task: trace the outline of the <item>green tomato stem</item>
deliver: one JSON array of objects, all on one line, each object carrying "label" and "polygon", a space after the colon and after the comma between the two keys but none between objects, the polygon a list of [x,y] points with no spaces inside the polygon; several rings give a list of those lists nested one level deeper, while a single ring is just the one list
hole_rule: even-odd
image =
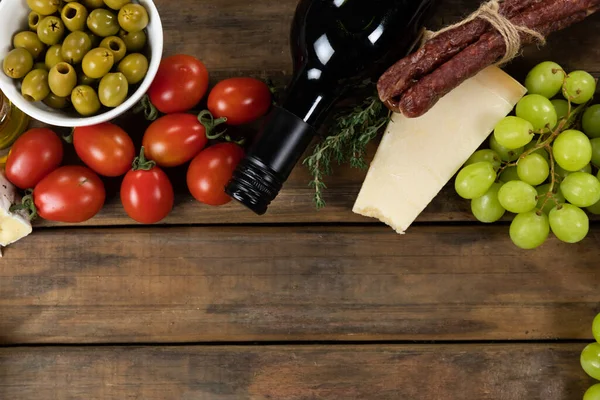
[{"label": "green tomato stem", "polygon": [[20,204],[15,204],[10,207],[9,211],[12,212],[20,211],[24,210],[26,212],[27,218],[31,221],[35,220],[38,216],[37,209],[34,202],[33,195],[33,190],[31,189],[26,190],[26,195],[22,199]]},{"label": "green tomato stem", "polygon": [[138,105],[133,109],[133,113],[138,114],[136,113],[144,112],[145,118],[149,121],[154,121],[158,118],[159,114],[157,109],[150,100],[148,95],[146,93]]},{"label": "green tomato stem", "polygon": [[216,127],[223,124],[227,123],[227,118],[219,118],[215,120],[214,116],[212,114],[209,110],[202,110],[198,115],[198,121],[204,126],[205,130],[206,137],[210,140],[216,140],[222,138],[226,131],[226,129],[218,133],[213,133]]},{"label": "green tomato stem", "polygon": [[141,170],[146,171],[152,170],[156,165],[154,161],[146,159],[143,145],[140,151],[140,155],[134,159],[132,166],[132,171],[137,171]]}]

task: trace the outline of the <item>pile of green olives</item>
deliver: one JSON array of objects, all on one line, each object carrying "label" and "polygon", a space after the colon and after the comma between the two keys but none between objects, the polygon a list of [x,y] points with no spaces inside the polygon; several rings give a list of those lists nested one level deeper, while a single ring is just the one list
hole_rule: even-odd
[{"label": "pile of green olives", "polygon": [[80,115],[86,117],[95,115],[104,107],[113,108],[122,104],[127,98],[132,86],[140,83],[148,73],[149,59],[142,53],[146,49],[147,39],[146,28],[149,22],[148,13],[144,6],[130,0],[26,0],[31,11],[28,18],[28,30],[16,33],[13,38],[13,48],[3,60],[3,70],[6,75],[21,82],[21,93],[26,100],[33,102],[43,101],[47,106],[55,109],[66,110],[71,107]]}]

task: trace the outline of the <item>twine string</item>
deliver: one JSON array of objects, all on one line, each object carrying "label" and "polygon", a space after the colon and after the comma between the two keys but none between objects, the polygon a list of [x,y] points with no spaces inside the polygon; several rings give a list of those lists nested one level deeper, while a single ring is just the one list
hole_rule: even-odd
[{"label": "twine string", "polygon": [[536,31],[527,27],[516,25],[511,21],[499,12],[501,0],[491,0],[479,6],[481,7],[463,20],[457,23],[435,32],[426,30],[423,35],[423,44],[445,32],[458,28],[479,18],[484,20],[491,24],[494,29],[499,32],[505,43],[506,50],[504,56],[494,65],[500,66],[505,64],[515,58],[519,53],[522,46],[521,33],[524,33],[537,39],[540,45],[546,45],[546,39],[543,35]]}]

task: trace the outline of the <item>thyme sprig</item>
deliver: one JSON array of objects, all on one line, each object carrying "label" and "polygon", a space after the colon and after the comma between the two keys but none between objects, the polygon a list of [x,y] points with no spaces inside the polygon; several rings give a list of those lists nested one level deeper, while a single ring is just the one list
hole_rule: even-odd
[{"label": "thyme sprig", "polygon": [[371,95],[358,105],[340,112],[335,116],[324,138],[314,146],[313,153],[304,160],[312,176],[311,187],[315,189],[314,201],[317,209],[325,208],[324,192],[327,188],[325,177],[333,173],[332,163],[335,162],[339,165],[348,163],[352,168],[365,169],[369,166],[365,159],[368,144],[376,138],[381,130],[390,120],[392,114],[379,99],[377,95]]}]

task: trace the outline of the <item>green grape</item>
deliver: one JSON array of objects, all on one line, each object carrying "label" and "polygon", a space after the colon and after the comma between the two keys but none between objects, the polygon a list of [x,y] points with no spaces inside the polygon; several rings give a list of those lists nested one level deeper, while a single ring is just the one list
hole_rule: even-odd
[{"label": "green grape", "polygon": [[583,400],[600,400],[600,384],[596,384],[587,389],[583,397]]},{"label": "green grape", "polygon": [[518,214],[511,223],[510,228],[510,235],[511,239],[516,246],[522,249],[528,250],[536,248],[542,245],[548,238],[550,230],[549,221],[546,214],[537,215],[536,211],[530,211],[530,212]]},{"label": "green grape", "polygon": [[567,176],[561,184],[561,191],[568,202],[579,207],[589,207],[600,201],[600,181],[593,175],[583,172],[576,172]]},{"label": "green grape", "polygon": [[497,153],[500,157],[502,161],[511,162],[517,160],[522,153],[524,152],[524,148],[513,149],[509,149],[499,144],[496,139],[495,135],[491,135],[489,143],[491,149]]},{"label": "green grape", "polygon": [[489,189],[495,181],[497,176],[492,164],[489,162],[479,162],[465,167],[459,172],[455,182],[455,189],[458,195],[466,199],[472,199],[483,196]]},{"label": "green grape", "polygon": [[494,183],[484,195],[471,201],[471,209],[473,214],[477,219],[479,221],[483,223],[492,223],[496,222],[502,218],[506,211],[499,202],[498,197],[498,190],[502,187],[502,183]]},{"label": "green grape", "polygon": [[[542,156],[548,163],[550,162],[550,158],[548,152],[543,148],[541,148],[537,150],[532,154],[538,154]],[[524,152],[526,152],[531,149],[537,146],[538,145],[536,141],[533,141],[524,147]]]},{"label": "green grape", "polygon": [[[556,164],[555,165],[555,174],[559,177],[561,181],[573,172],[564,170],[560,165]],[[573,171],[576,172],[585,172],[591,174],[592,172],[592,167],[590,163],[583,168],[578,171]]]},{"label": "green grape", "polygon": [[592,332],[594,337],[597,342],[600,342],[600,314],[597,314],[594,319],[592,325]]},{"label": "green grape", "polygon": [[496,126],[494,132],[494,136],[499,145],[511,150],[520,148],[531,142],[534,136],[532,124],[524,119],[512,116],[508,116],[501,120]]},{"label": "green grape", "polygon": [[589,376],[597,380],[600,380],[600,343],[595,342],[587,345],[583,350],[580,357],[580,362],[583,369]]},{"label": "green grape", "polygon": [[546,181],[550,173],[550,168],[548,163],[540,154],[533,153],[518,161],[517,170],[519,178],[524,182],[534,186],[539,185]]},{"label": "green grape", "polygon": [[592,147],[590,141],[584,133],[576,130],[567,130],[560,134],[556,139],[553,146],[553,154],[556,161],[563,169],[573,172],[580,170],[590,163],[592,158]]},{"label": "green grape", "polygon": [[537,191],[533,186],[521,181],[511,181],[504,184],[500,189],[498,195],[499,202],[507,211],[518,214],[521,213],[526,213],[535,209],[537,202]]},{"label": "green grape", "polygon": [[574,71],[569,74],[566,79],[563,88],[563,95],[566,99],[570,99],[572,103],[579,104],[583,104],[591,100],[596,90],[596,82],[593,76],[584,71]]},{"label": "green grape", "polygon": [[561,90],[566,74],[560,65],[553,62],[542,62],[534,67],[528,74],[525,81],[525,85],[529,93],[534,94],[538,94],[550,99],[558,94]]},{"label": "green grape", "polygon": [[560,240],[567,243],[576,243],[582,241],[587,235],[589,231],[589,219],[586,213],[579,207],[569,204],[561,204],[553,209],[549,214],[550,224],[552,231],[556,236]]},{"label": "green grape", "polygon": [[590,142],[592,146],[592,161],[591,159],[592,164],[596,166],[596,167],[600,167],[600,138],[594,138],[590,140]]},{"label": "green grape", "polygon": [[600,215],[600,201],[595,204],[585,209],[594,215]]},{"label": "green grape", "polygon": [[569,105],[568,101],[561,99],[556,99],[551,101],[556,111],[557,115],[557,120],[558,120],[557,124],[554,128],[564,119],[569,115]]},{"label": "green grape", "polygon": [[550,100],[540,95],[532,94],[524,97],[519,101],[516,107],[516,115],[530,122],[536,132],[546,131],[550,128],[556,127],[558,120],[556,111]]},{"label": "green grape", "polygon": [[564,203],[566,200],[564,197],[557,184],[555,184],[555,187],[551,197],[546,201],[546,196],[550,191],[551,184],[547,184],[536,187],[536,190],[538,194],[538,201],[535,209],[541,210],[548,215],[553,208],[558,204]]},{"label": "green grape", "polygon": [[520,179],[518,175],[518,172],[517,167],[513,166],[509,167],[507,167],[501,174],[499,180],[504,183],[506,183],[512,181],[519,181]]},{"label": "green grape", "polygon": [[600,104],[596,104],[598,105],[593,105],[586,109],[583,115],[582,120],[582,127],[585,134],[592,138],[600,138]]},{"label": "green grape", "polygon": [[465,166],[473,164],[480,162],[484,162],[486,161],[491,163],[496,171],[500,169],[501,165],[501,160],[499,155],[494,151],[490,149],[483,149],[485,150],[480,150],[476,152],[466,161]]}]

